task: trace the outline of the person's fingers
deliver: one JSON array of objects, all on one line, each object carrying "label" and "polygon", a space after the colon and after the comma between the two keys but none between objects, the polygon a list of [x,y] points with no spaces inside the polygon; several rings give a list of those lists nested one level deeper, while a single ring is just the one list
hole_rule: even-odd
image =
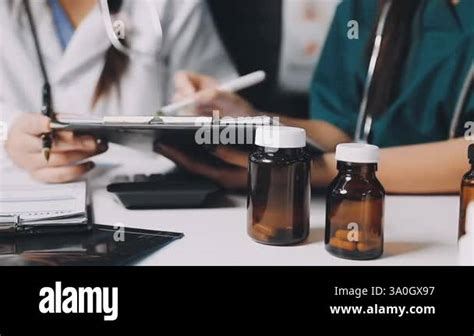
[{"label": "person's fingers", "polygon": [[217,110],[225,115],[224,108],[222,104],[225,98],[219,98],[222,92],[215,89],[209,89],[211,90],[206,90],[199,93],[196,98],[195,111],[197,115],[205,116],[209,116],[213,114],[213,111]]},{"label": "person's fingers", "polygon": [[72,165],[97,155],[104,153],[107,149],[102,149],[95,151],[78,151],[58,152],[52,151],[48,162],[45,158],[42,152],[38,151],[31,153],[21,153],[15,152],[12,157],[19,167],[31,172],[34,171],[49,167],[59,167]]},{"label": "person's fingers", "polygon": [[107,143],[99,139],[99,140],[91,136],[83,135],[85,136],[77,136],[70,132],[58,132],[54,137],[53,148],[52,150],[57,152],[74,151],[85,151],[90,152],[101,151],[105,151],[107,147]]},{"label": "person's fingers", "polygon": [[199,91],[204,90],[217,88],[219,84],[219,83],[215,78],[208,76],[192,72],[188,72],[188,77],[191,82],[195,88]]},{"label": "person's fingers", "polygon": [[187,96],[179,92],[175,92],[175,93],[172,98],[172,103],[175,103],[180,102],[187,98]]},{"label": "person's fingers", "polygon": [[200,75],[200,77],[198,78],[200,85],[201,90],[215,89],[216,88],[219,86],[219,82],[214,78],[208,76]]},{"label": "person's fingers", "polygon": [[[82,151],[92,153],[97,152],[105,152],[109,145],[104,141],[98,140],[89,136],[75,137],[70,133],[66,135],[66,132],[61,132],[64,134],[54,136],[52,151],[53,152]],[[42,141],[40,137],[27,134],[22,134],[24,135],[16,137],[14,142],[11,141],[7,143],[9,147],[14,147],[11,151],[20,151],[24,153],[36,153],[41,151],[42,147]]]},{"label": "person's fingers", "polygon": [[242,189],[246,188],[247,182],[247,169],[239,167],[227,167],[225,168],[213,166],[203,163],[198,162],[177,149],[161,144],[156,144],[155,147],[157,151],[174,162],[179,166],[187,170],[215,181],[216,182],[225,188],[230,189],[242,190]]},{"label": "person's fingers", "polygon": [[238,115],[245,115],[253,114],[249,110],[251,109],[250,105],[246,100],[242,99],[239,95],[232,93],[228,92],[220,91],[216,98],[217,105],[219,105],[230,114],[233,112]]},{"label": "person's fingers", "polygon": [[56,167],[48,167],[31,172],[32,177],[40,181],[48,183],[63,183],[75,181],[79,179],[84,175],[95,167],[94,162],[86,162],[79,165],[74,166]]},{"label": "person's fingers", "polygon": [[176,92],[180,95],[184,97],[191,95],[195,93],[199,90],[199,88],[196,84],[192,74],[188,72],[187,72],[180,71],[175,74],[174,79],[174,83]]},{"label": "person's fingers", "polygon": [[32,171],[49,167],[58,167],[71,165],[97,155],[101,154],[107,150],[87,151],[72,151],[62,152],[52,151],[48,162],[45,158],[42,152],[38,151],[34,153],[30,153],[26,155],[16,155],[16,161],[20,166],[29,171]]},{"label": "person's fingers", "polygon": [[201,92],[197,95],[196,100],[196,105],[199,109],[199,107],[208,106],[213,106],[217,105],[218,100],[219,96],[222,92],[216,89],[210,89]]},{"label": "person's fingers", "polygon": [[181,71],[177,72],[174,78],[175,89],[177,93],[185,97],[188,97],[200,91],[209,89],[216,88],[219,84],[217,80],[211,77],[187,71]]},{"label": "person's fingers", "polygon": [[7,150],[10,152],[33,153],[35,153],[41,150],[42,142],[40,137],[31,135],[25,133],[19,134],[11,135],[6,144]]},{"label": "person's fingers", "polygon": [[18,130],[24,133],[35,136],[39,136],[42,134],[51,132],[50,122],[52,121],[48,117],[38,114],[29,113],[19,118],[17,124]]},{"label": "person's fingers", "polygon": [[29,171],[33,169],[32,160],[37,154],[34,154],[26,152],[21,152],[15,151],[7,147],[7,151],[11,160],[15,163],[15,165],[25,170]]},{"label": "person's fingers", "polygon": [[73,143],[74,141],[75,135],[73,132],[69,131],[60,131],[55,133],[54,134],[54,141],[56,142]]},{"label": "person's fingers", "polygon": [[229,116],[251,116],[256,114],[254,108],[245,100],[235,93],[228,92],[215,89],[211,89],[199,93],[197,97],[197,103],[196,110],[200,113],[208,113],[208,111],[217,110],[224,115]]},{"label": "person's fingers", "polygon": [[[81,151],[72,151],[70,152],[64,152],[58,153],[52,152],[49,161],[45,164],[49,167],[55,167],[68,166],[84,160],[101,153],[99,152],[93,153]],[[45,161],[44,157],[40,156],[39,161],[40,167],[44,167]]]},{"label": "person's fingers", "polygon": [[224,161],[234,165],[237,166],[247,169],[248,165],[248,154],[244,152],[234,149],[231,148],[227,146],[219,146],[211,153],[214,155]]}]

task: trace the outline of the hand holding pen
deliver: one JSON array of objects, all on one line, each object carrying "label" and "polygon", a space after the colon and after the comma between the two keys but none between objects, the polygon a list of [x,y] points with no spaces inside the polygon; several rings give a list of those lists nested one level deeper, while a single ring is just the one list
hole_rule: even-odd
[{"label": "hand holding pen", "polygon": [[[190,72],[178,72],[175,76],[175,95],[173,99],[176,103],[161,108],[160,112],[165,115],[171,115],[177,113],[183,116],[183,111],[190,109],[194,109],[199,115],[202,111],[211,112],[215,108],[219,110],[225,115],[229,115],[231,112],[237,116],[251,116],[257,113],[251,105],[234,93],[251,87],[264,81],[267,74],[263,71],[257,71],[221,84],[214,78],[203,75]],[[218,101],[224,104],[214,104]]]},{"label": "hand holding pen", "polygon": [[22,113],[11,125],[6,143],[5,148],[11,160],[20,168],[26,171],[35,179],[43,182],[52,183],[60,183],[76,181],[95,167],[90,158],[107,151],[107,143],[103,141],[99,141],[94,137],[86,135],[77,135],[71,132],[61,131],[54,132],[54,140],[50,149],[50,157],[48,163],[45,159],[43,149],[44,134],[50,134],[51,130],[50,119],[42,114],[41,113]]}]

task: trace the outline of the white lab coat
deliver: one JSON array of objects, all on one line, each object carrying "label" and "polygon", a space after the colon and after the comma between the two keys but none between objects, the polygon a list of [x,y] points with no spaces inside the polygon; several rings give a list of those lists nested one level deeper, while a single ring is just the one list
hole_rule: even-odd
[{"label": "white lab coat", "polygon": [[[160,16],[163,33],[163,40],[158,57],[145,57],[133,54],[118,88],[114,88],[109,94],[92,107],[93,94],[104,65],[105,53],[111,44],[106,32],[99,5],[87,16],[77,29],[66,50],[62,50],[55,29],[51,12],[46,0],[30,1],[52,88],[54,107],[56,113],[106,115],[150,115],[157,111],[161,105],[169,102],[172,94],[172,76],[178,70],[190,70],[211,75],[223,80],[232,78],[237,75],[220,41],[205,2],[200,0],[153,0]],[[10,124],[19,113],[40,113],[41,103],[41,89],[43,81],[25,11],[20,0],[0,0],[0,121]],[[131,23],[136,25],[131,43],[139,44],[142,50],[144,46],[157,49],[156,29],[148,28],[143,23],[150,22],[149,9],[143,0],[124,0],[123,11]]]}]

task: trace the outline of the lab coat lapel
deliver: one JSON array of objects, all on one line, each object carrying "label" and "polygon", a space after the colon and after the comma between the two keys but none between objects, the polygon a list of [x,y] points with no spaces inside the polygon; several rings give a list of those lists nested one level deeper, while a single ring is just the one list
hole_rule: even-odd
[{"label": "lab coat lapel", "polygon": [[73,72],[78,70],[82,67],[87,65],[89,61],[93,60],[94,58],[103,56],[105,52],[111,45],[111,43],[107,36],[101,14],[100,7],[96,6],[93,10],[77,28],[75,33],[64,53],[59,68],[56,80],[60,81],[62,79],[66,77]]},{"label": "lab coat lapel", "polygon": [[[47,66],[50,65],[57,64],[60,60],[62,56],[62,50],[57,37],[50,10],[46,0],[39,0],[37,1],[30,1],[30,6],[36,28],[43,57],[45,61],[48,73],[51,78],[55,78],[55,74],[53,71],[54,66]],[[28,38],[31,38],[31,51],[32,55],[36,55],[36,51],[35,51],[27,17],[26,12],[21,1],[17,0],[14,4],[14,10],[12,14],[17,17],[22,26],[27,33]]]}]

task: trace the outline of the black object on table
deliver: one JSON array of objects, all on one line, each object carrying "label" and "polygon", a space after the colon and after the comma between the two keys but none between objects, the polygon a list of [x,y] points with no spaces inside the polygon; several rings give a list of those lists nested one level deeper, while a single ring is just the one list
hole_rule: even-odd
[{"label": "black object on table", "polygon": [[194,208],[201,207],[209,197],[220,190],[219,186],[207,179],[179,170],[165,174],[124,176],[117,176],[112,183],[107,188],[108,191],[117,195],[123,205],[128,209],[151,209],[174,208]]},{"label": "black object on table", "polygon": [[20,235],[0,236],[0,266],[118,266],[131,265],[152,253],[159,250],[174,241],[181,238],[185,235],[180,233],[137,229],[99,225],[92,225],[90,230],[82,232],[61,232],[37,235]]}]

